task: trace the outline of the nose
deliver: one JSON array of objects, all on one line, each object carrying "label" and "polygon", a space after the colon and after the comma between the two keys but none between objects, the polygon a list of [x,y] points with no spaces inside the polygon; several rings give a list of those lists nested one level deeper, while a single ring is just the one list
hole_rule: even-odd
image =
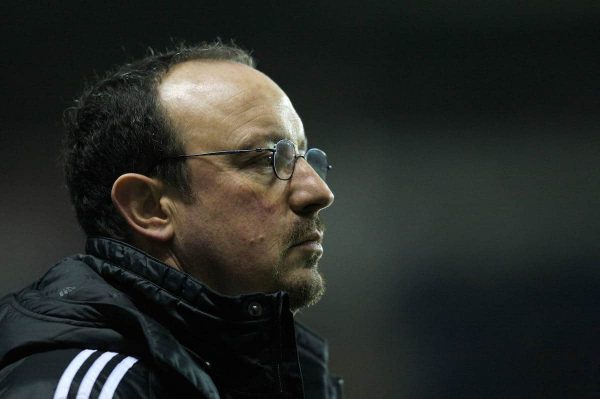
[{"label": "nose", "polygon": [[289,198],[290,207],[296,213],[302,215],[309,215],[316,214],[321,210],[331,205],[334,200],[334,195],[326,183],[307,162],[303,157],[297,159],[293,175],[290,182],[291,191]]}]

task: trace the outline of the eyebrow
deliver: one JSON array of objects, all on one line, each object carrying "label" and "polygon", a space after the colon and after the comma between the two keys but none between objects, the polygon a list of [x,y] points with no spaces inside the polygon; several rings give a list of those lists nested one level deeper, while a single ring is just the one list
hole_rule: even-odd
[{"label": "eyebrow", "polygon": [[270,144],[274,144],[281,139],[274,135],[267,135],[263,136],[261,135],[260,137],[254,136],[248,138],[241,143],[240,149],[268,148]]},{"label": "eyebrow", "polygon": [[[289,139],[278,133],[273,133],[260,138],[254,137],[249,139],[243,142],[241,149],[269,148],[274,147],[277,142],[284,139]],[[298,151],[305,151],[307,148],[307,144],[306,140],[301,140],[299,143],[295,143]]]}]

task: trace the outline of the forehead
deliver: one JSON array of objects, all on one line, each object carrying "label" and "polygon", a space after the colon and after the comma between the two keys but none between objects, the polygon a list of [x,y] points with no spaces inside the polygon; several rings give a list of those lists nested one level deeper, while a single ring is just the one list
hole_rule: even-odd
[{"label": "forehead", "polygon": [[242,64],[220,61],[190,61],[175,66],[163,79],[158,88],[160,102],[165,109],[169,118],[181,136],[187,151],[209,151],[225,149],[247,148],[265,145],[283,138],[291,139],[300,149],[307,145],[301,121],[285,93],[270,78],[258,71]]}]

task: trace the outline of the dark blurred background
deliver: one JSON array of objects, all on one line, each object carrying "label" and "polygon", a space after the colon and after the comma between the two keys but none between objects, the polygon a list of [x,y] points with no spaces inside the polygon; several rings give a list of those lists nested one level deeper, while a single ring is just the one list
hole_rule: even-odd
[{"label": "dark blurred background", "polygon": [[64,188],[58,158],[61,135],[61,113],[95,74],[144,54],[148,45],[161,50],[174,42],[231,39],[254,52],[260,67],[286,90],[303,119],[311,144],[326,149],[335,166],[330,180],[337,203],[325,213],[328,231],[322,269],[328,279],[328,294],[322,302],[299,317],[330,340],[332,369],[345,378],[348,398],[600,398],[600,293],[600,3],[596,1],[379,1],[370,3],[333,0],[322,1],[50,2],[4,1],[0,6],[2,17],[2,81],[1,166],[0,295],[27,284],[61,257],[82,250],[84,238],[77,225]]}]

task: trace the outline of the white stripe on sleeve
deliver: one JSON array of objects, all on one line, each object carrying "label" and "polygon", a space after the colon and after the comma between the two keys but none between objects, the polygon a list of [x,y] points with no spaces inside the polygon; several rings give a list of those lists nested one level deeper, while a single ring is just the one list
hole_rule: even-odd
[{"label": "white stripe on sleeve", "polygon": [[72,382],[77,372],[81,367],[82,365],[96,350],[87,349],[80,352],[69,364],[63,373],[60,379],[55,392],[53,399],[66,399]]},{"label": "white stripe on sleeve", "polygon": [[138,361],[138,359],[128,356],[121,361],[113,370],[106,381],[99,395],[98,399],[112,399],[113,396],[120,382],[129,369]]},{"label": "white stripe on sleeve", "polygon": [[117,353],[113,352],[106,352],[96,359],[87,372],[83,378],[80,384],[79,389],[76,396],[76,399],[89,399],[93,386],[96,380],[103,369],[106,365]]}]

